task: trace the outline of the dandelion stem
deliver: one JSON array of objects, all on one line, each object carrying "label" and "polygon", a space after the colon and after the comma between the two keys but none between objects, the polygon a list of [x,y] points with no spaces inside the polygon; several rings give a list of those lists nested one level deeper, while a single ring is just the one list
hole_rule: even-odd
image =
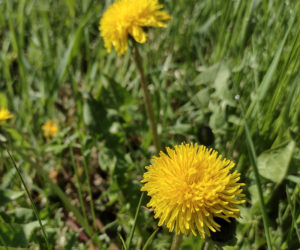
[{"label": "dandelion stem", "polygon": [[176,234],[175,232],[172,243],[171,248],[170,250],[179,250],[183,239],[183,235],[181,234]]},{"label": "dandelion stem", "polygon": [[157,153],[161,150],[160,140],[159,139],[157,131],[157,125],[155,121],[153,109],[151,102],[149,91],[145,80],[145,75],[140,54],[138,50],[138,47],[135,41],[133,41],[135,58],[136,64],[138,68],[140,74],[141,80],[141,84],[143,92],[144,100],[147,114],[149,121],[154,143]]}]

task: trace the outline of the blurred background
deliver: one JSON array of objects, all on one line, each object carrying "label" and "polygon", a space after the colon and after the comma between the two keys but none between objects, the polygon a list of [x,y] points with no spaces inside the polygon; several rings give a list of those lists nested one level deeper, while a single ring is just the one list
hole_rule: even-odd
[{"label": "blurred background", "polygon": [[[97,27],[103,12],[112,1],[76,0],[0,0],[0,103],[0,108],[7,108],[14,117],[0,123],[0,245],[15,249],[46,249],[46,244],[29,198],[7,150],[11,153],[32,197],[52,248],[63,249],[122,249],[121,238],[128,239],[141,193],[141,178],[155,151],[143,101],[138,74],[131,49],[121,58],[114,52],[107,54]],[[139,47],[143,59],[162,146],[171,147],[182,142],[196,142],[216,149],[225,157],[234,160],[244,183],[247,203],[241,207],[241,218],[237,220],[236,229],[229,237],[235,243],[223,249],[267,249],[267,244],[261,209],[267,214],[271,244],[274,249],[297,249],[300,245],[299,227],[300,149],[300,2],[275,0],[223,1],[170,0],[160,2],[173,18],[166,29],[149,29],[147,42]],[[173,235],[164,228],[158,228],[152,211],[146,208],[148,198],[144,197],[139,215],[131,249],[142,249],[152,233],[156,232],[147,249],[168,249]],[[192,235],[184,238],[181,249],[201,249],[204,241]],[[58,132],[52,137],[45,136],[42,127],[49,121],[54,121]],[[265,206],[261,206],[256,177],[261,183]],[[221,245],[229,243],[228,239],[219,239]],[[260,176],[255,176],[256,168]]]}]

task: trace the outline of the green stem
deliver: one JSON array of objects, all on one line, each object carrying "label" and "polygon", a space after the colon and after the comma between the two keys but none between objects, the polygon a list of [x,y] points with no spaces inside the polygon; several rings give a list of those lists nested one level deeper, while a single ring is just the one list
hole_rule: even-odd
[{"label": "green stem", "polygon": [[[83,161],[84,171],[87,181],[88,192],[90,199],[91,200],[89,200],[92,217],[94,230],[94,233],[96,233],[96,241],[98,246],[99,246],[100,248],[101,244],[97,236],[98,228],[97,228],[95,212],[93,199],[92,194],[92,190],[89,178],[87,162],[86,161],[85,154],[84,156],[83,143],[82,146],[82,153]],[[93,237],[94,239],[94,235],[93,233]]]},{"label": "green stem", "polygon": [[253,143],[248,125],[244,111],[244,110],[241,104],[241,107],[244,120],[245,125],[246,139],[247,144],[252,168],[253,170],[256,182],[257,189],[259,197],[264,227],[267,244],[269,250],[272,250],[271,237],[269,232],[269,228],[268,217],[266,212],[266,208],[261,185],[260,178],[258,170],[257,162],[257,158],[255,148]]},{"label": "green stem", "polygon": [[181,234],[177,235],[175,232],[172,243],[171,248],[170,250],[178,250],[180,249],[180,245],[181,245],[183,239],[183,235]]},{"label": "green stem", "polygon": [[17,166],[15,161],[9,151],[7,149],[7,152],[10,158],[13,163],[13,165],[15,168],[24,187],[27,194],[29,198],[35,215],[39,222],[42,233],[46,243],[48,249],[51,249],[49,244],[47,236],[43,226],[36,207],[31,195],[23,178],[20,171]]},{"label": "green stem", "polygon": [[71,145],[70,150],[71,160],[75,174],[76,182],[77,186],[76,186],[77,188],[79,199],[80,204],[84,219],[85,219],[85,223],[88,223],[88,219],[86,211],[84,204],[82,193],[82,186],[79,179],[78,171],[78,167],[75,161],[72,147]]},{"label": "green stem", "polygon": [[67,210],[72,212],[75,216],[78,222],[84,229],[90,238],[91,236],[92,238],[92,230],[89,224],[85,222],[85,220],[75,206],[73,205],[68,197],[58,185],[51,180],[47,171],[40,167],[40,163],[41,159],[39,159],[39,155],[37,154],[36,153],[36,158],[37,162],[33,161],[28,155],[24,153],[17,147],[13,147],[13,150],[17,152],[22,158],[26,162],[29,164],[36,170],[39,177],[43,178],[44,182],[49,186],[53,194],[57,195],[60,199],[64,205]]},{"label": "green stem", "polygon": [[214,250],[215,249],[215,245],[213,241],[209,240],[207,240],[205,241],[204,250]]},{"label": "green stem", "polygon": [[138,205],[136,209],[136,211],[134,221],[133,227],[131,229],[127,244],[127,248],[130,249],[130,247],[134,233],[137,223],[138,216],[142,202],[144,196],[144,192],[142,192]]},{"label": "green stem", "polygon": [[135,41],[133,41],[135,58],[136,64],[138,68],[138,70],[140,74],[141,80],[141,84],[143,92],[144,100],[147,114],[149,121],[154,143],[157,152],[158,154],[161,149],[160,141],[159,139],[157,131],[157,125],[155,121],[154,114],[151,102],[149,91],[146,83],[144,70],[143,67],[142,61],[137,45]]}]

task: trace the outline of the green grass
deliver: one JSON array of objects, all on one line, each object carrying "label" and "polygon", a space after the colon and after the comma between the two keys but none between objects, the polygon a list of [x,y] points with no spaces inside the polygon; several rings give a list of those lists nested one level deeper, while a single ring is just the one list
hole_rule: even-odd
[{"label": "green grass", "polygon": [[[19,248],[46,249],[47,245],[38,221],[44,226],[50,246],[59,249],[87,249],[91,243],[101,249],[128,246],[132,249],[143,249],[146,243],[148,249],[169,249],[173,235],[163,227],[158,229],[152,212],[145,208],[149,198],[144,197],[138,214],[136,213],[140,199],[141,178],[155,151],[143,101],[138,72],[130,51],[120,58],[115,52],[107,54],[98,30],[99,19],[111,1],[39,0],[0,0],[0,65],[0,107],[7,107],[16,117],[0,126],[0,246]],[[174,17],[166,29],[148,29],[148,43],[139,46],[151,95],[160,138],[163,147],[190,141],[213,146],[224,156],[235,161],[244,183],[247,203],[241,207],[241,218],[237,220],[236,243],[223,249],[299,249],[300,204],[298,199],[300,188],[299,168],[300,162],[300,1],[260,0],[246,1],[172,0],[164,2],[165,9]],[[50,118],[59,122],[59,135],[48,142],[43,137],[41,126]],[[199,249],[204,244],[200,237],[187,236],[183,238],[182,249]],[[5,149],[9,149],[23,178],[20,178]],[[26,184],[31,196],[27,196],[22,183]],[[34,203],[37,209],[37,218],[31,208]],[[208,127],[213,131],[213,139]]]}]

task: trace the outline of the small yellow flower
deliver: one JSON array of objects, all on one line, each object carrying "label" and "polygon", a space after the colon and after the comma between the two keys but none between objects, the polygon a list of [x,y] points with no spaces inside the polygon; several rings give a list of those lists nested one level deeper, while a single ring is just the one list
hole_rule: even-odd
[{"label": "small yellow flower", "polygon": [[191,232],[197,236],[196,230],[200,233],[201,237],[210,236],[210,230],[213,232],[220,231],[221,226],[213,219],[219,217],[230,222],[229,217],[236,218],[240,216],[240,211],[237,205],[246,201],[237,199],[245,196],[242,192],[243,183],[238,183],[241,175],[236,171],[232,171],[235,164],[232,161],[225,159],[215,151],[204,146],[200,146],[191,143],[178,145],[173,149],[167,148],[167,154],[160,152],[160,157],[153,157],[153,164],[145,168],[149,171],[144,174],[142,191],[146,191],[151,198],[147,206],[153,208],[155,216],[154,217],[159,219],[159,226],[165,224],[171,233],[175,228],[176,234],[188,234]]},{"label": "small yellow flower", "polygon": [[42,128],[44,136],[47,140],[52,138],[56,136],[58,131],[58,129],[57,122],[52,120],[48,121],[42,126]]},{"label": "small yellow flower", "polygon": [[13,118],[13,116],[8,109],[4,108],[0,108],[0,122],[3,122],[9,119]]},{"label": "small yellow flower", "polygon": [[158,0],[116,0],[107,10],[100,21],[99,29],[103,38],[108,54],[111,50],[113,45],[120,56],[128,50],[128,34],[132,36],[138,43],[146,43],[146,35],[141,27],[166,27],[165,22],[172,18],[164,11],[159,10],[164,6],[158,3]]}]

